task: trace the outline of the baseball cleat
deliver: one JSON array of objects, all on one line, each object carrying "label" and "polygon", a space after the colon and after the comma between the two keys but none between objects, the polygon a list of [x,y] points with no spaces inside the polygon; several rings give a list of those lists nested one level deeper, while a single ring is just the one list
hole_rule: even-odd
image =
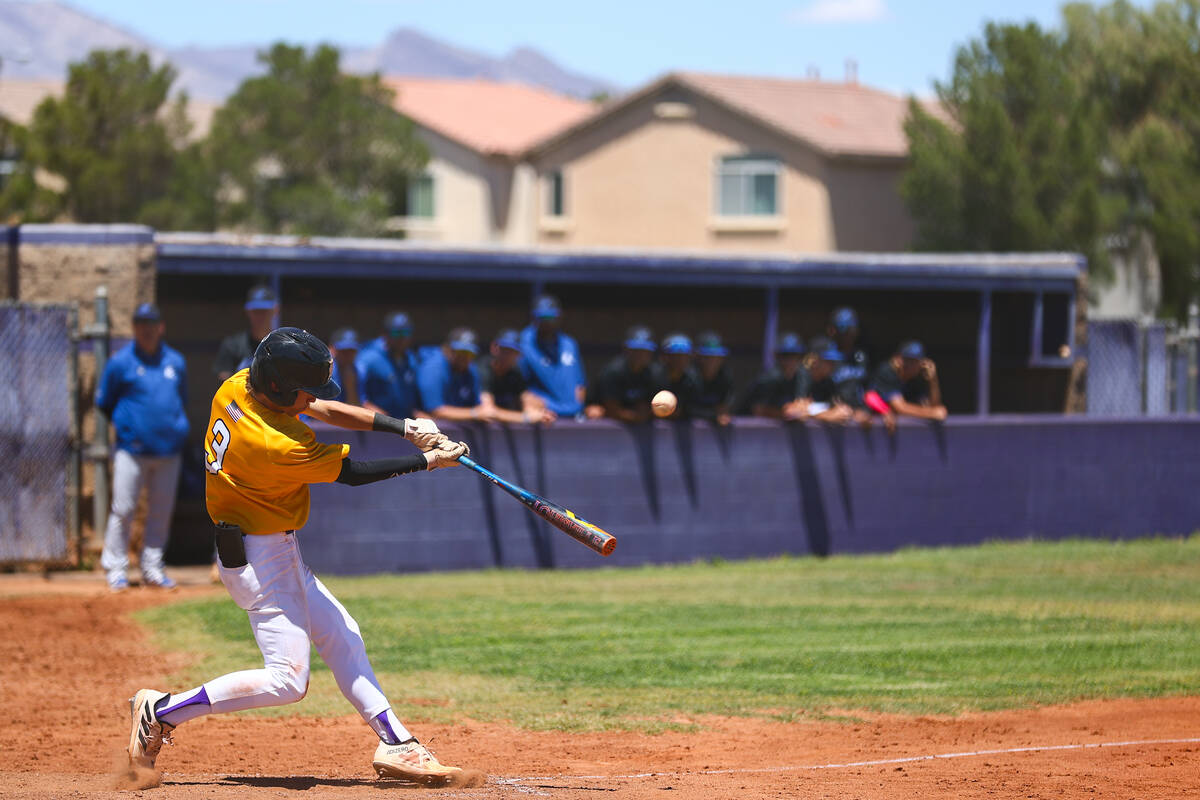
[{"label": "baseball cleat", "polygon": [[129,589],[129,583],[127,578],[123,575],[116,575],[118,576],[109,577],[107,581],[109,590],[114,593],[118,593],[123,592]]},{"label": "baseball cleat", "polygon": [[428,786],[443,786],[451,784],[464,773],[460,768],[441,764],[425,746],[413,739],[397,745],[391,745],[381,742],[376,751],[373,761],[373,767],[381,778],[385,777],[405,780]]},{"label": "baseball cleat", "polygon": [[152,769],[164,741],[171,742],[171,733],[174,727],[157,719],[154,707],[159,700],[168,696],[167,693],[142,688],[129,700],[131,711],[131,730],[128,751],[130,765]]},{"label": "baseball cleat", "polygon": [[157,588],[169,591],[173,591],[178,588],[177,583],[167,575],[161,573],[156,575],[143,575],[143,586],[151,588]]}]

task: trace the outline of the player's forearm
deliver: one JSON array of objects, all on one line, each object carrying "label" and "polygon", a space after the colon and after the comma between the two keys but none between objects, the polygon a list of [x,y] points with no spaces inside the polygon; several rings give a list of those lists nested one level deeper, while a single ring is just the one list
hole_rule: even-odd
[{"label": "player's forearm", "polygon": [[434,420],[460,421],[470,421],[475,420],[478,416],[473,407],[462,407],[447,405],[441,405],[429,412]]},{"label": "player's forearm", "polygon": [[900,399],[896,399],[891,402],[893,410],[898,414],[923,419],[936,419],[937,415],[934,407],[928,407],[908,402]]},{"label": "player's forearm", "polygon": [[942,406],[942,399],[940,387],[940,384],[936,375],[929,382],[930,391],[929,392],[929,397],[930,405],[935,406]]},{"label": "player's forearm", "polygon": [[315,400],[305,412],[311,416],[323,422],[349,430],[373,430],[377,412],[363,407],[351,405],[337,401],[325,400]]},{"label": "player's forearm", "polygon": [[423,453],[405,456],[367,461],[357,461],[347,458],[342,460],[342,468],[335,481],[346,485],[357,486],[375,482],[407,473],[426,470],[429,462]]}]

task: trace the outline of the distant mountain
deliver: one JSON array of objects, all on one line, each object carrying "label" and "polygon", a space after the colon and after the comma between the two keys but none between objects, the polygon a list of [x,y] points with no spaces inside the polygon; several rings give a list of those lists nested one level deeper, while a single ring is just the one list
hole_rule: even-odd
[{"label": "distant mountain", "polygon": [[[179,85],[196,98],[220,101],[232,93],[244,78],[262,72],[255,55],[270,44],[201,48],[165,49],[142,37],[62,2],[0,0],[0,77],[65,79],[68,64],[83,59],[92,49],[125,47],[150,52],[156,61],[169,60],[179,72]],[[377,48],[342,48],[342,66],[350,72],[437,77],[473,77],[527,83],[584,99],[600,92],[614,92],[614,87],[606,81],[565,69],[533,48],[519,48],[499,58],[443,42],[412,29],[403,28],[393,31]]]}]

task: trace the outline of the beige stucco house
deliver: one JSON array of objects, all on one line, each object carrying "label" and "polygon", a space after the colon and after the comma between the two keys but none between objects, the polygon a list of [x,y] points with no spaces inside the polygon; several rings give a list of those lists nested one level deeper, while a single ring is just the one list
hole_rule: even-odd
[{"label": "beige stucco house", "polygon": [[524,156],[537,172],[536,242],[581,246],[663,247],[737,251],[892,251],[908,249],[913,229],[897,189],[908,151],[902,124],[908,109],[906,99],[853,83],[672,73],[535,145]]},{"label": "beige stucco house", "polygon": [[535,177],[531,168],[523,162],[523,154],[536,143],[593,113],[596,106],[531,86],[474,79],[392,78],[382,81],[395,92],[393,106],[417,125],[417,133],[431,151],[424,174],[409,181],[407,196],[390,224],[410,239],[463,243],[501,243],[526,245],[534,242]]}]

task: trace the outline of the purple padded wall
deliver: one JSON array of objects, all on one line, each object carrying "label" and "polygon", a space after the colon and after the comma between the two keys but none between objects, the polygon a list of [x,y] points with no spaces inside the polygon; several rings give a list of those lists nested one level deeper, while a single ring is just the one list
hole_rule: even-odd
[{"label": "purple padded wall", "polygon": [[[904,422],[897,433],[747,419],[721,430],[704,423],[659,423],[630,427],[607,421],[560,423],[547,430],[478,425],[443,429],[471,443],[474,458],[498,474],[565,506],[619,537],[616,552],[605,560],[531,514],[520,503],[465,468],[412,475],[357,488],[337,484],[312,486],[313,512],[300,540],[308,561],[316,570],[341,574],[510,567],[576,567],[681,562],[703,559],[887,551],[907,545],[971,544],[987,540],[1087,536],[1124,538],[1192,532],[1198,519],[1188,499],[1200,479],[1200,418],[1161,418],[1127,420],[1050,416],[952,418],[944,425]],[[367,459],[411,451],[409,444],[387,434],[347,432],[316,426],[321,440],[351,442],[351,458]]]}]

